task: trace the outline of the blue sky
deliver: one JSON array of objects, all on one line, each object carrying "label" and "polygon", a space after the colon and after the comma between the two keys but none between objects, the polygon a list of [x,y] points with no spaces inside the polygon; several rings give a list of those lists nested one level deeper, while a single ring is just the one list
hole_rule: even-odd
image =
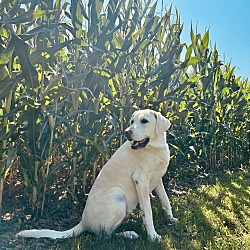
[{"label": "blue sky", "polygon": [[190,27],[192,21],[194,32],[197,26],[197,33],[204,34],[208,28],[210,31],[210,37],[212,48],[216,42],[216,44],[221,60],[228,62],[231,62],[231,66],[236,66],[235,72],[236,76],[241,76],[250,80],[250,12],[250,0],[238,0],[240,1],[220,0],[158,0],[160,5],[162,4],[168,8],[172,3],[174,11],[176,7],[181,17],[181,22],[184,23],[184,30],[181,38],[182,42],[190,43]]}]

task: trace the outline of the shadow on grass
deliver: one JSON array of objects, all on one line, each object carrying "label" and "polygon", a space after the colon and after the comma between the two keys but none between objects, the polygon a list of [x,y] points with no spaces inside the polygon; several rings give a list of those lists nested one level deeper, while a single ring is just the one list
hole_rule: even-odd
[{"label": "shadow on grass", "polygon": [[[203,185],[194,189],[190,188],[187,192],[180,195],[172,195],[171,200],[174,215],[179,219],[179,223],[175,224],[171,224],[166,218],[157,198],[152,199],[152,205],[154,217],[155,230],[164,237],[162,242],[153,242],[148,240],[144,229],[139,211],[132,214],[131,218],[134,219],[123,224],[119,229],[120,231],[127,230],[133,230],[139,234],[141,238],[132,240],[114,235],[108,238],[103,235],[97,236],[86,234],[76,238],[59,240],[41,239],[14,239],[14,235],[20,226],[20,219],[16,217],[12,220],[13,224],[11,233],[7,234],[8,227],[4,227],[1,223],[0,238],[0,249],[23,249],[27,250],[40,249],[59,249],[66,250],[71,249],[108,250],[117,249],[115,250],[136,249],[141,250],[179,249],[177,250],[202,249],[238,249],[245,250],[250,249],[250,172],[241,172],[228,174],[224,174],[216,178],[216,181],[209,185]],[[40,228],[49,227],[53,224],[64,230],[63,224],[67,220],[62,220],[59,225],[57,219],[54,220],[50,219],[42,221]],[[66,226],[73,225],[78,218],[78,212],[77,211],[72,225],[70,217]],[[32,226],[37,228],[37,223],[32,222]],[[9,229],[11,225],[11,221],[9,221],[9,225]],[[48,218],[53,218],[49,214]],[[4,246],[2,243],[4,239]]]},{"label": "shadow on grass", "polygon": [[250,238],[249,234],[250,228],[250,219],[249,215],[250,211],[250,175],[248,171],[228,174],[224,174],[216,179],[216,184],[204,185],[195,190],[191,190],[185,195],[174,199],[174,208],[176,205],[178,215],[181,220],[180,224],[174,227],[176,231],[166,230],[167,237],[173,244],[175,249],[250,249]]}]

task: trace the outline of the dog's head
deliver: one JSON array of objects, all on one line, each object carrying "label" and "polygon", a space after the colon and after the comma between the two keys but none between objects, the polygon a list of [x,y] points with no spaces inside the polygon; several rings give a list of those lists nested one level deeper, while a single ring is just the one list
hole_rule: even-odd
[{"label": "dog's head", "polygon": [[154,140],[159,140],[161,143],[161,140],[165,138],[164,134],[166,130],[170,127],[171,124],[169,120],[168,120],[158,112],[151,110],[147,109],[145,110],[135,111],[132,116],[132,117],[130,121],[130,125],[125,131],[125,136],[126,136],[128,140],[132,142],[132,144],[131,148],[134,149],[139,149],[144,148],[148,145],[152,144],[156,141]]}]

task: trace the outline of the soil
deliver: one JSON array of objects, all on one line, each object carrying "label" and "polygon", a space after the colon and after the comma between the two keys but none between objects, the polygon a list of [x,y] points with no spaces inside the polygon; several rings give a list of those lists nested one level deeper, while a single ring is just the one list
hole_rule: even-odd
[{"label": "soil", "polygon": [[43,215],[35,215],[32,211],[28,197],[24,195],[25,189],[20,185],[16,185],[11,191],[8,186],[4,189],[3,198],[2,219],[0,222],[0,250],[19,249],[24,249],[31,250],[35,249],[40,250],[51,249],[51,239],[32,239],[24,240],[14,235],[22,230],[36,228],[36,229],[43,228],[48,228],[56,230],[66,230],[80,222],[84,200],[82,204],[70,201],[72,200],[65,198],[60,200],[52,199],[45,205]]}]

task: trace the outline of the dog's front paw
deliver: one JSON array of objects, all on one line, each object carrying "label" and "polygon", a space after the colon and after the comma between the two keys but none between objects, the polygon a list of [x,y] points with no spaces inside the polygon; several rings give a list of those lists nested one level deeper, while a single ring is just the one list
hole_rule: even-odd
[{"label": "dog's front paw", "polygon": [[162,237],[156,233],[152,235],[151,234],[150,239],[154,241],[156,240],[157,241],[161,241],[162,239]]},{"label": "dog's front paw", "polygon": [[176,218],[172,216],[169,217],[169,218],[172,223],[177,223],[179,220]]}]

